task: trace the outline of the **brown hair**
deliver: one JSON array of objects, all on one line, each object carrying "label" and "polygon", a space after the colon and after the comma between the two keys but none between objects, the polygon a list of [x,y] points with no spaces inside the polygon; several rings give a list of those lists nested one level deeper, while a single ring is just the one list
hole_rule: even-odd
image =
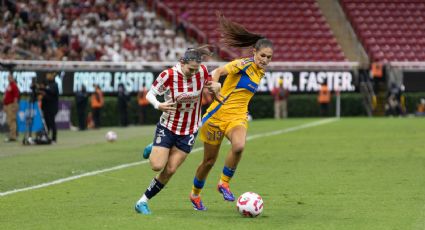
[{"label": "brown hair", "polygon": [[209,49],[210,45],[207,44],[196,48],[188,48],[185,52],[181,60],[183,63],[187,63],[190,61],[195,61],[199,63],[202,62],[202,57],[206,55],[209,56],[213,55],[212,54]]},{"label": "brown hair", "polygon": [[273,43],[262,35],[250,32],[242,25],[238,23],[233,22],[226,18],[220,12],[216,12],[219,22],[219,30],[222,35],[222,41],[227,45],[233,47],[253,47],[258,50],[264,47],[268,47],[273,48]]}]

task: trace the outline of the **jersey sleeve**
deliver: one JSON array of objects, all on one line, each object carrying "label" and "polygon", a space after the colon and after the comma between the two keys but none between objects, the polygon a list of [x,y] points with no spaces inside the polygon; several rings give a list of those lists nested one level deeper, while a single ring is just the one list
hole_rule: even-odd
[{"label": "jersey sleeve", "polygon": [[224,66],[227,71],[229,75],[234,74],[236,74],[240,72],[243,68],[243,59],[238,59],[228,63]]},{"label": "jersey sleeve", "polygon": [[163,95],[167,89],[168,85],[168,83],[169,75],[167,70],[164,70],[166,71],[161,72],[157,78],[155,80],[151,88],[152,92],[156,95]]}]

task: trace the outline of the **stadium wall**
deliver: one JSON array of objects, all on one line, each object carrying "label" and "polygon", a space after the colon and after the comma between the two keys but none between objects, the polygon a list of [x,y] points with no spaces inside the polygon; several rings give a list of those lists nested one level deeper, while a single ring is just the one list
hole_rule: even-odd
[{"label": "stadium wall", "polygon": [[[47,73],[55,72],[55,80],[59,87],[60,95],[65,96],[73,96],[77,92],[85,85],[89,93],[94,91],[93,85],[96,84],[100,86],[103,92],[107,95],[116,95],[118,91],[118,84],[123,83],[129,93],[136,94],[143,84],[149,89],[156,77],[160,74],[161,70],[136,70],[132,71],[124,70],[84,70],[80,71],[68,70],[51,71],[47,70],[16,70],[12,72],[14,75],[21,93],[31,93],[31,84],[43,82]],[[282,70],[277,70],[267,71],[258,88],[258,93],[269,93],[277,84],[279,80],[283,80],[285,88],[289,89],[291,93],[314,93],[318,91],[322,82],[327,82],[329,89],[333,91],[338,90],[342,92],[353,92],[358,91],[357,83],[354,71],[348,70]],[[4,92],[8,84],[7,78],[8,74],[7,71],[0,71],[0,92]]]},{"label": "stadium wall", "polygon": [[[105,126],[118,125],[118,118],[116,112],[116,95],[118,83],[123,82],[128,90],[133,96],[129,106],[130,123],[137,123],[137,106],[135,94],[143,83],[149,88],[160,71],[174,64],[161,62],[155,63],[119,63],[61,62],[15,61],[17,63],[7,63],[15,66],[13,73],[24,96],[30,93],[30,87],[33,82],[43,82],[46,73],[55,72],[57,82],[61,90],[61,99],[71,101],[71,122],[76,125],[76,115],[73,95],[85,84],[89,92],[93,91],[92,84],[99,84],[105,92],[106,98],[105,108],[102,119]],[[282,78],[285,85],[291,92],[288,104],[289,117],[310,117],[319,116],[319,110],[316,100],[317,91],[321,81],[326,81],[332,90],[339,89],[341,93],[341,116],[362,116],[366,115],[363,103],[363,97],[359,92],[358,63],[343,63],[333,62],[323,63],[317,62],[297,63],[284,62],[280,63],[272,63],[258,89],[258,95],[253,98],[250,105],[250,112],[255,119],[273,117],[273,101],[270,95],[270,91],[277,83]],[[425,97],[425,68],[408,69],[409,63],[396,64],[397,67],[401,67],[404,78],[407,112],[411,113],[415,110],[416,104],[421,97]],[[7,85],[7,70],[3,68],[0,72],[0,94],[2,94]],[[156,122],[160,112],[150,108],[147,123],[152,124]],[[206,63],[210,70],[225,63]],[[330,114],[335,114],[335,97],[333,97]]]}]

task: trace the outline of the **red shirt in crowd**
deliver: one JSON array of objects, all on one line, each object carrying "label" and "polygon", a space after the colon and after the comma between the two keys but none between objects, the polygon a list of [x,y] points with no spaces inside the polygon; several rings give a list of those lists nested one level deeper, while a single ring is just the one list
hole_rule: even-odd
[{"label": "red shirt in crowd", "polygon": [[15,82],[10,82],[7,88],[6,89],[5,94],[3,100],[3,104],[6,105],[13,103],[15,100],[15,98],[17,102],[19,98],[19,90]]}]

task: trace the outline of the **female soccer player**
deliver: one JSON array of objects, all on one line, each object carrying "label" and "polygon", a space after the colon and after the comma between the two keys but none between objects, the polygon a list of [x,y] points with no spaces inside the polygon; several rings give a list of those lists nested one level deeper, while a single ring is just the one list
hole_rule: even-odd
[{"label": "female soccer player", "polygon": [[200,133],[200,138],[204,143],[204,157],[197,169],[194,179],[193,186],[190,198],[195,210],[207,210],[201,200],[200,193],[203,187],[209,172],[216,161],[224,135],[231,143],[231,149],[226,157],[224,167],[217,188],[226,201],[234,201],[235,198],[229,188],[229,182],[234,174],[243,152],[245,145],[247,130],[247,109],[249,101],[255,93],[259,83],[264,75],[266,67],[271,60],[273,52],[273,45],[271,41],[260,35],[249,32],[242,26],[227,19],[223,16],[219,14],[220,28],[225,44],[234,47],[253,47],[253,57],[238,59],[216,69],[212,73],[212,81],[217,82],[221,76],[227,75],[220,92],[215,101],[211,104],[203,118]]},{"label": "female soccer player", "polygon": [[[145,214],[152,214],[147,204],[148,200],[155,196],[165,185],[190,153],[194,143],[201,120],[201,99],[202,91],[204,86],[208,87],[211,91],[218,93],[221,84],[208,81],[210,78],[206,67],[201,64],[202,56],[209,53],[209,52],[204,46],[196,49],[188,49],[180,61],[177,65],[162,72],[154,82],[152,87],[147,95],[148,101],[157,109],[163,111],[162,115],[156,129],[152,150],[149,157],[152,170],[160,172],[152,181],[143,195],[135,205],[135,209],[138,213]],[[156,97],[158,95],[164,95],[165,102],[159,102]]]}]

